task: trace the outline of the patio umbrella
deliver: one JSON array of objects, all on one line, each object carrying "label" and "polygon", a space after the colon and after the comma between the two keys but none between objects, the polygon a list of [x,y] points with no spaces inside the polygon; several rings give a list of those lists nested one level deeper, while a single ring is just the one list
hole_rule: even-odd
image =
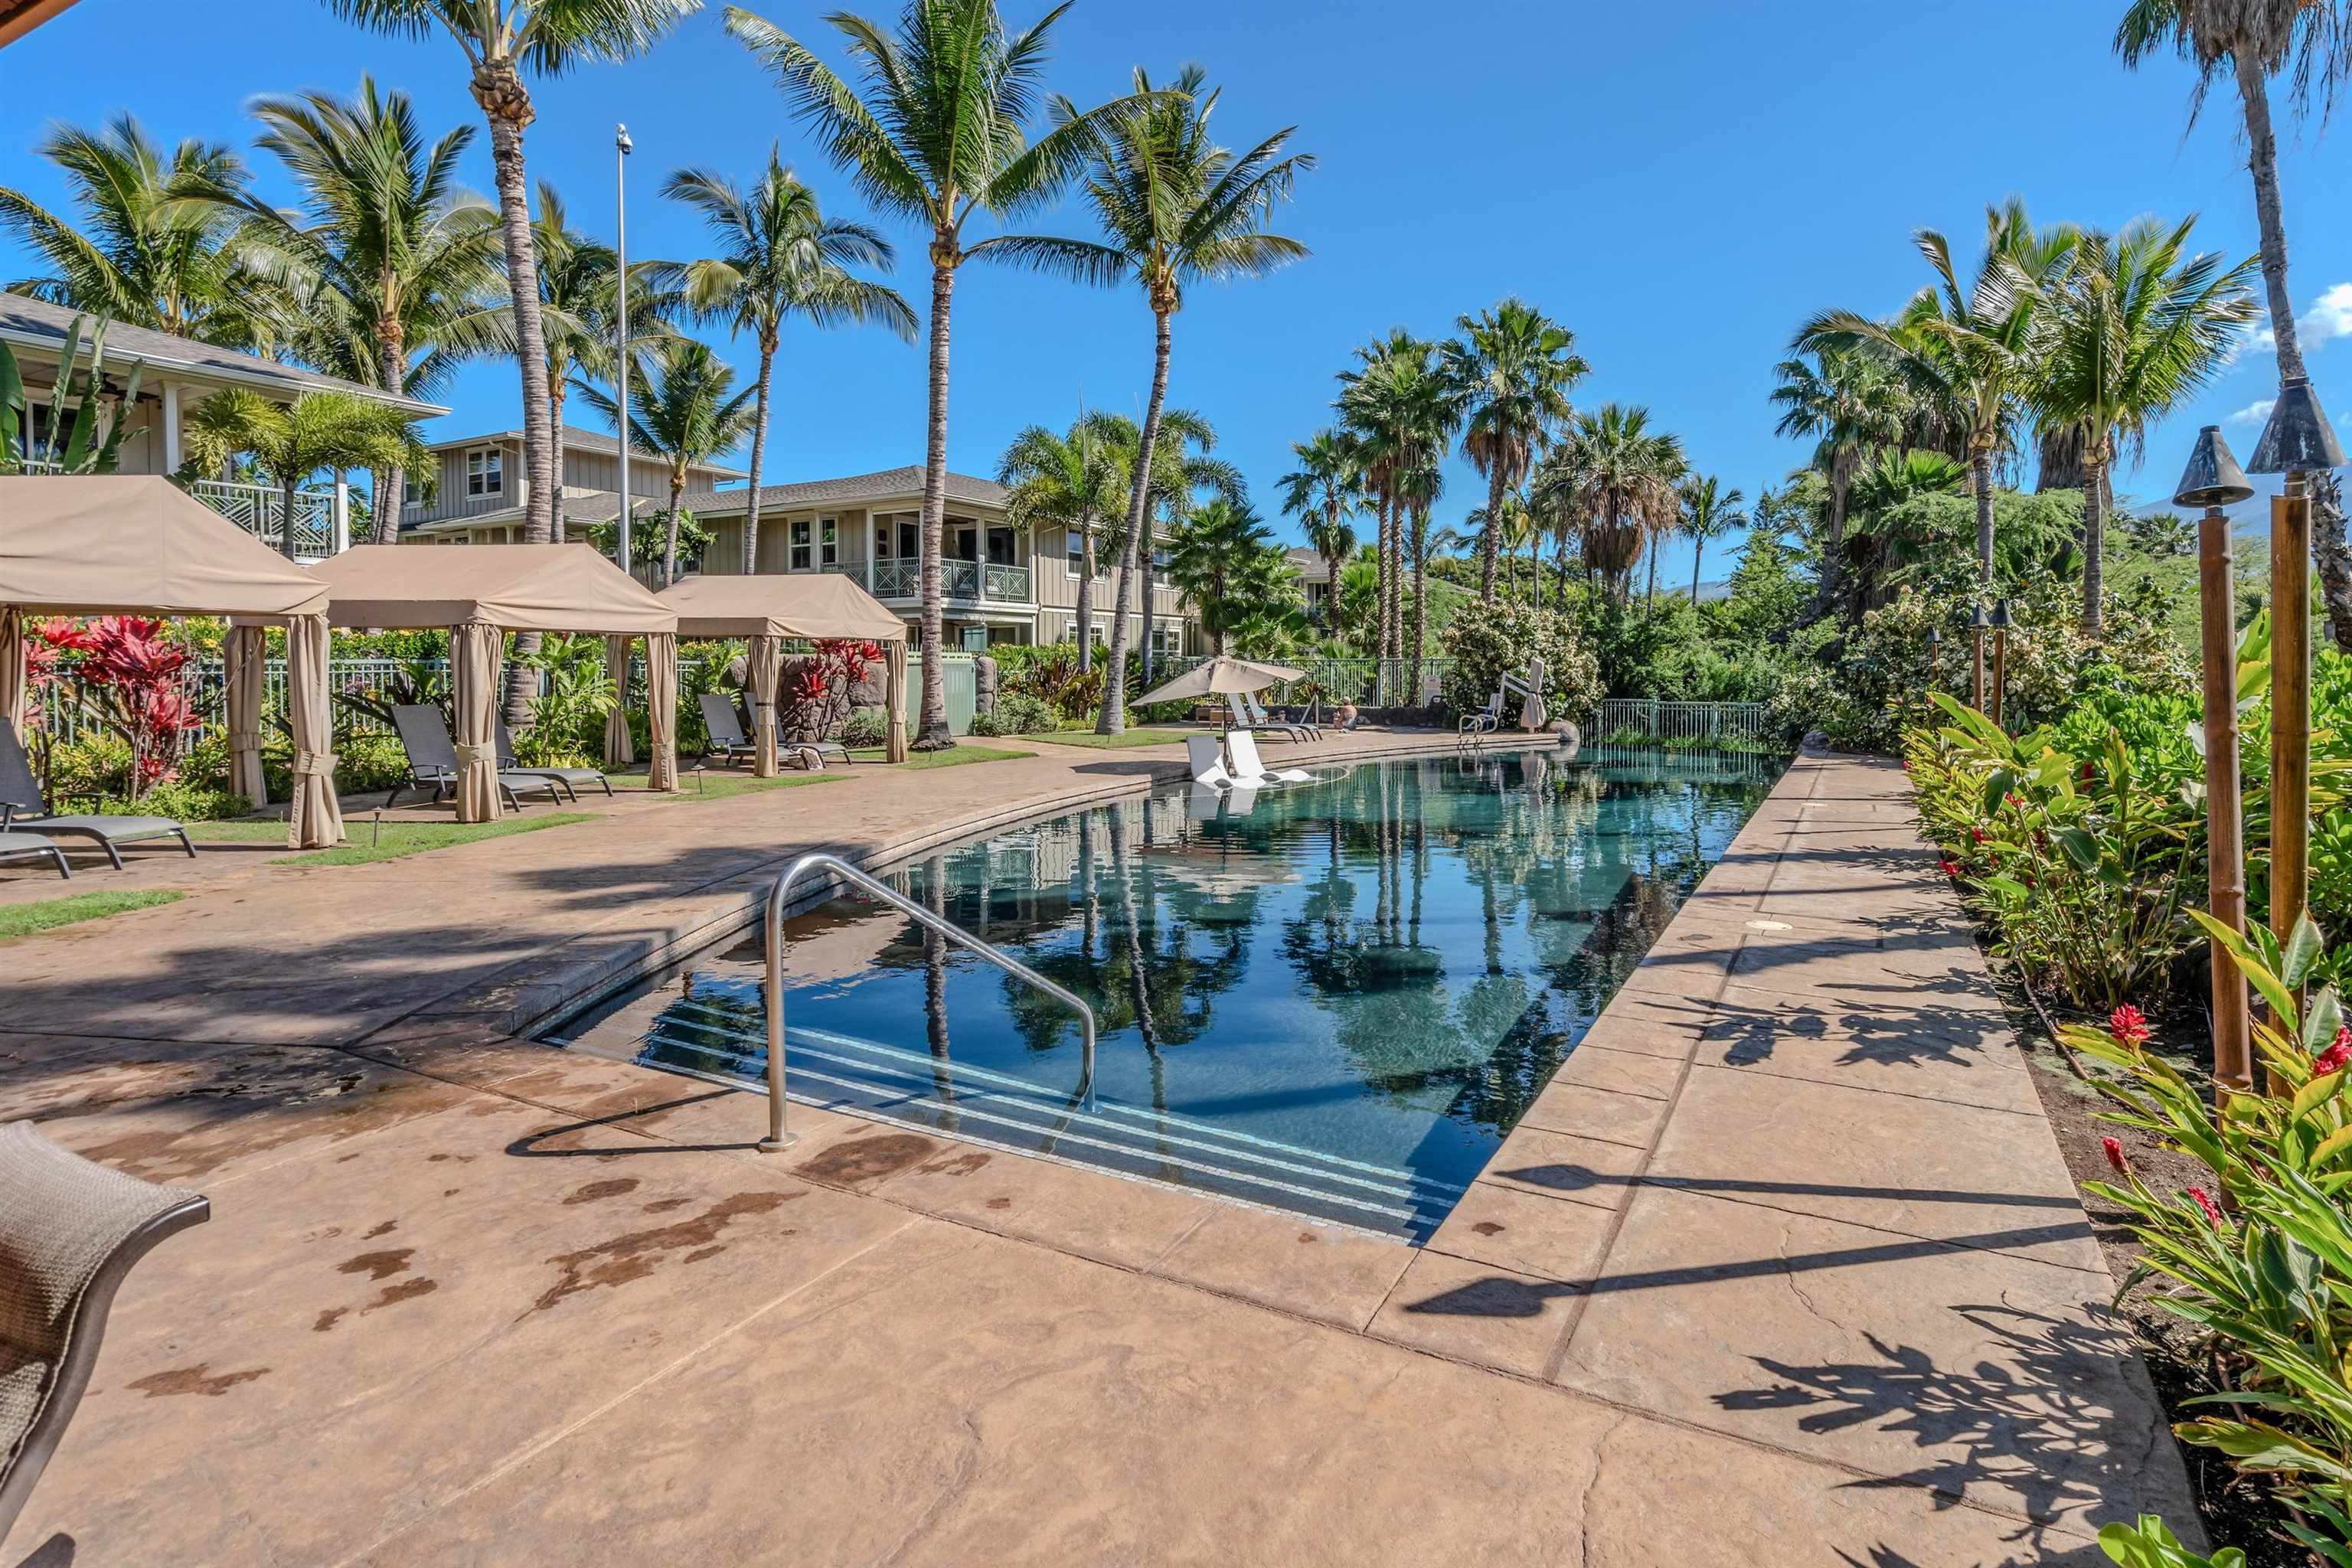
[{"label": "patio umbrella", "polygon": [[1213,696],[1251,693],[1276,684],[1300,679],[1304,672],[1295,668],[1219,656],[1133,700],[1139,705],[1202,699]]}]

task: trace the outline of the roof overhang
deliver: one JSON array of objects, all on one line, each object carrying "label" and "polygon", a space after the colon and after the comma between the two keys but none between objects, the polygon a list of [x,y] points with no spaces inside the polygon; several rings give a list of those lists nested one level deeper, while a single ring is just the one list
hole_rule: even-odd
[{"label": "roof overhang", "polygon": [[[173,380],[221,387],[246,387],[289,397],[318,390],[338,390],[391,405],[416,418],[436,417],[449,414],[448,408],[352,384],[337,384],[331,387],[313,386],[273,374],[266,362],[257,361],[253,371],[213,363],[201,364],[154,353],[131,353],[114,347],[108,354],[109,367],[140,365],[152,373],[167,373]],[[0,325],[0,340],[15,348],[37,351],[62,359],[63,336]]]},{"label": "roof overhang", "polygon": [[0,47],[4,47],[67,9],[75,0],[0,0]]}]

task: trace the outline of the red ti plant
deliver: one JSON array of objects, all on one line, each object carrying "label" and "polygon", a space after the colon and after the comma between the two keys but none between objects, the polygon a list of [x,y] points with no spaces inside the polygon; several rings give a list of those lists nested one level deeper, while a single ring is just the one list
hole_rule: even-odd
[{"label": "red ti plant", "polygon": [[886,656],[880,643],[859,639],[825,639],[815,642],[814,654],[797,661],[785,693],[793,734],[804,738],[824,739],[839,734],[848,717],[857,686]]},{"label": "red ti plant", "polygon": [[[178,758],[181,736],[201,723],[181,684],[189,656],[186,647],[163,639],[162,622],[139,616],[104,616],[79,626],[56,620],[37,628],[38,641],[46,646],[47,658],[34,662],[50,682],[68,672],[77,679],[80,701],[98,721],[124,740],[132,752],[129,791],[133,799],[173,774]],[[70,655],[70,662],[59,668],[59,655]]]}]

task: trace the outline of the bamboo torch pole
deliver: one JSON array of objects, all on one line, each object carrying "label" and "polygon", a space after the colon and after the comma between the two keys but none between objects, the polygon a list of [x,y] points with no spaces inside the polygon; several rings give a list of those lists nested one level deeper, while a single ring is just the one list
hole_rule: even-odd
[{"label": "bamboo torch pole", "polygon": [[[2229,519],[2220,507],[2206,510],[2199,524],[2203,717],[2208,818],[2209,911],[2214,919],[2242,935],[2244,931],[2245,890],[2235,673],[2236,637]],[[2252,1089],[2248,986],[2227,949],[2220,942],[2209,942],[2212,1007],[2216,1107],[2231,1093]]]},{"label": "bamboo torch pole", "polygon": [[2271,574],[2272,638],[2272,746],[2270,918],[2273,930],[2284,942],[2305,910],[2307,892],[2310,762],[2310,504],[2300,472],[2289,476],[2287,492],[2272,502]]}]

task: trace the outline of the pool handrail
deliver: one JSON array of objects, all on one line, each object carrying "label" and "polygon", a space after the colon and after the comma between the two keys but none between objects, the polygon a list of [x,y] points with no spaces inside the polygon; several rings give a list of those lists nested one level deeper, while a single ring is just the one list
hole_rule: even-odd
[{"label": "pool handrail", "polygon": [[765,902],[764,929],[769,1132],[756,1146],[765,1153],[790,1148],[798,1136],[786,1129],[785,1014],[782,931],[783,911],[793,887],[809,871],[820,869],[914,920],[919,925],[971,952],[1076,1011],[1082,1026],[1082,1072],[1076,1100],[1090,1105],[1096,1058],[1097,1021],[1090,1006],[1074,994],[1020,963],[998,947],[939,915],[835,855],[817,851],[801,857],[772,884]]}]

